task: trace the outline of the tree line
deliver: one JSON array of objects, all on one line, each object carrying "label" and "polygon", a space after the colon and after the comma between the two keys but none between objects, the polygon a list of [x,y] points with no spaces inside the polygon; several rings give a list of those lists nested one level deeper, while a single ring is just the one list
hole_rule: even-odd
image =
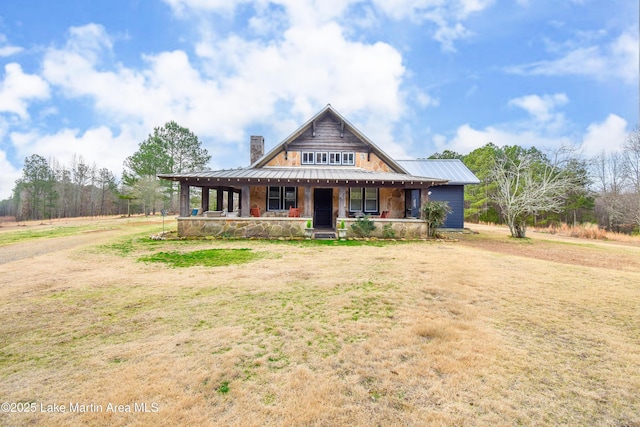
[{"label": "tree line", "polygon": [[605,153],[586,159],[573,147],[561,147],[546,153],[534,147],[524,148],[516,145],[500,147],[489,143],[465,155],[448,150],[432,155],[432,159],[460,159],[480,179],[480,184],[465,186],[465,220],[471,222],[503,223],[508,225],[514,237],[525,237],[527,226],[549,226],[562,223],[573,225],[584,223],[595,223],[607,230],[629,233],[640,231],[640,127],[629,134],[620,153]]},{"label": "tree line", "polygon": [[114,173],[106,168],[100,168],[94,163],[88,163],[80,156],[74,156],[70,165],[64,165],[54,158],[47,159],[37,154],[30,155],[25,160],[22,175],[16,182],[10,199],[0,201],[0,216],[15,216],[18,221],[88,216],[140,213],[155,214],[158,209],[177,211],[177,191],[175,183],[157,179],[158,174],[203,170],[211,158],[198,139],[190,130],[171,121],[156,129],[140,145],[135,153],[125,159],[121,180],[117,180]]},{"label": "tree line", "polygon": [[[465,220],[469,222],[507,223],[514,237],[525,237],[527,225],[544,226],[562,223],[572,224],[595,223],[608,230],[631,233],[640,229],[640,127],[629,134],[620,153],[605,153],[586,160],[576,150],[564,147],[546,153],[534,147],[526,148],[517,145],[500,147],[489,143],[465,155],[447,150],[430,156],[436,159],[460,159],[480,179],[480,184],[465,186]],[[194,133],[172,121],[153,131],[123,163],[122,179],[118,181],[112,171],[89,163],[76,155],[68,166],[36,154],[25,159],[22,177],[17,180],[11,198],[0,202],[0,216],[13,215],[19,220],[139,213],[155,214],[159,208],[178,212],[178,190],[175,183],[157,178],[161,173],[177,173],[204,170],[211,158]]]}]

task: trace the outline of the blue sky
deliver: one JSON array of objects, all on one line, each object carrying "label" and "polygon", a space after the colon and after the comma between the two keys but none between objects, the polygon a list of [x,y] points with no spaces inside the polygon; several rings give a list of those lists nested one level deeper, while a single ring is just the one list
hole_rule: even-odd
[{"label": "blue sky", "polygon": [[448,148],[464,154],[489,142],[549,148],[568,143],[580,146],[585,156],[619,150],[629,132],[639,123],[639,79],[638,2],[630,0],[136,0],[28,0],[6,0],[0,3],[0,200],[10,196],[25,157],[36,153],[70,166],[74,155],[120,175],[124,161],[154,129],[172,119],[195,132],[212,156],[212,169],[247,166],[249,135],[265,135],[267,151],[329,103],[374,142],[396,158],[425,157]]}]

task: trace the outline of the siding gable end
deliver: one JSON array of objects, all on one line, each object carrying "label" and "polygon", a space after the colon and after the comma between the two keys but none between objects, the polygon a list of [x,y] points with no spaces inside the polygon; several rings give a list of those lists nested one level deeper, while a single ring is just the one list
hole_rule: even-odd
[{"label": "siding gable end", "polygon": [[407,172],[403,167],[385,153],[360,132],[328,104],[324,109],[287,138],[250,166],[256,168],[267,166],[300,166],[300,152],[354,152],[357,158],[362,160],[366,159],[366,162],[356,161],[356,166],[360,166],[370,161],[374,162],[373,169],[407,174]]}]

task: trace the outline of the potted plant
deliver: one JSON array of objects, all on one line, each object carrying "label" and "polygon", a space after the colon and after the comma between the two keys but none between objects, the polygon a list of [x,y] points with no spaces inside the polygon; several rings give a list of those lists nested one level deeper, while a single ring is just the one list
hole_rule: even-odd
[{"label": "potted plant", "polygon": [[311,238],[313,234],[313,225],[311,219],[310,219],[306,221],[305,235],[307,240],[311,239]]},{"label": "potted plant", "polygon": [[341,220],[340,224],[337,230],[339,240],[344,240],[346,239],[347,231],[344,220]]}]

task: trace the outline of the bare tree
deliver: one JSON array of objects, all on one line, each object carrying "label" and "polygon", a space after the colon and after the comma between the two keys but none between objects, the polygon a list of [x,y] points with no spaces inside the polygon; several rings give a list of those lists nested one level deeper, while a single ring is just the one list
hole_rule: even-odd
[{"label": "bare tree", "polygon": [[497,155],[492,171],[492,176],[497,187],[494,199],[500,209],[513,237],[518,238],[526,237],[527,220],[532,216],[540,212],[558,212],[563,209],[565,200],[578,183],[575,175],[569,166],[576,161],[573,149],[563,147],[552,152],[547,156],[534,148],[526,150],[516,146],[503,148]]},{"label": "bare tree", "polygon": [[592,172],[596,189],[599,195],[596,200],[596,212],[601,223],[605,225],[607,229],[612,230],[617,229],[622,222],[623,224],[625,217],[625,204],[623,198],[623,193],[626,181],[623,168],[623,161],[621,153],[604,153],[595,157],[592,162]]},{"label": "bare tree", "polygon": [[630,216],[638,227],[640,230],[640,127],[637,127],[634,131],[630,132],[624,145],[624,150],[622,155],[624,175],[633,190],[633,197],[635,203],[632,204]]}]

